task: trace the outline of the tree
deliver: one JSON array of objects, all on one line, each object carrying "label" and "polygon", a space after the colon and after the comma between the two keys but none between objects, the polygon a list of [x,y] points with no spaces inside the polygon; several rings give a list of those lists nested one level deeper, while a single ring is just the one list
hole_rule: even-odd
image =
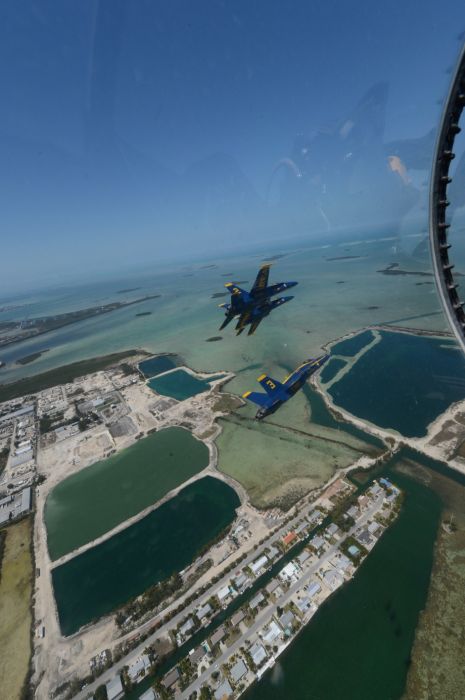
[{"label": "tree", "polygon": [[101,685],[97,687],[97,688],[94,695],[95,700],[108,700],[107,692],[106,687],[105,685]]}]

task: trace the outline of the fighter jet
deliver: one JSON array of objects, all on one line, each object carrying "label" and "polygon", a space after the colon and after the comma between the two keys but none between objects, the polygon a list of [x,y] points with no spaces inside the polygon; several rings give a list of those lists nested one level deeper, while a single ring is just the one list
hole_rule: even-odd
[{"label": "fighter jet", "polygon": [[260,420],[276,411],[281,405],[289,400],[303,386],[307,379],[323,365],[329,358],[331,354],[325,354],[315,359],[311,358],[305,361],[285,379],[283,383],[271,378],[263,373],[257,380],[263,387],[267,393],[246,391],[243,395],[243,397],[257,404],[260,408],[255,416],[256,420]]},{"label": "fighter jet", "polygon": [[237,335],[241,333],[247,325],[251,325],[247,335],[252,335],[264,317],[268,316],[274,309],[294,298],[293,296],[286,296],[275,299],[270,298],[294,286],[298,282],[285,282],[268,286],[269,270],[271,265],[269,263],[261,266],[251,291],[247,291],[230,282],[226,283],[225,286],[231,294],[231,303],[218,305],[226,311],[225,319],[220,327],[220,331],[235,318],[239,317],[236,327]]}]

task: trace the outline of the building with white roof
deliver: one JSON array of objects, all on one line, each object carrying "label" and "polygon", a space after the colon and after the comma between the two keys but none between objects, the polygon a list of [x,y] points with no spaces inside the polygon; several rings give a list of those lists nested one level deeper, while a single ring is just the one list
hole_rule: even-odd
[{"label": "building with white roof", "polygon": [[256,667],[258,667],[267,657],[267,655],[264,646],[257,642],[250,648],[249,652]]},{"label": "building with white roof", "polygon": [[119,675],[107,682],[106,685],[107,696],[108,700],[118,700],[124,696],[124,692],[120,676]]},{"label": "building with white roof", "polygon": [[218,591],[217,596],[221,604],[224,600],[225,600],[230,596],[231,592],[229,585],[226,585]]},{"label": "building with white roof", "polygon": [[139,657],[133,663],[128,666],[128,676],[132,682],[137,682],[139,679],[144,677],[148,671],[150,667],[150,661],[149,657],[145,653]]},{"label": "building with white roof", "polygon": [[246,665],[242,659],[239,659],[230,670],[230,676],[234,683],[238,683],[246,674],[248,669]]},{"label": "building with white roof", "polygon": [[276,620],[272,620],[269,625],[263,628],[262,637],[265,643],[272,645],[276,638],[280,636],[282,631],[275,621]]},{"label": "building with white roof", "polygon": [[255,575],[262,569],[266,566],[268,562],[268,558],[264,555],[260,557],[255,561],[250,564],[250,568],[254,574]]},{"label": "building with white roof", "polygon": [[284,581],[289,581],[293,579],[297,574],[297,568],[295,564],[291,561],[283,568],[279,574],[279,578]]}]

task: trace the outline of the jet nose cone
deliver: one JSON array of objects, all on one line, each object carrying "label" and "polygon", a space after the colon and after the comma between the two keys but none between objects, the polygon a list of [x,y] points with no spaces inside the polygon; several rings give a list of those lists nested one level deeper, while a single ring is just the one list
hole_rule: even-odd
[{"label": "jet nose cone", "polygon": [[290,282],[286,282],[286,287],[289,288],[294,287],[299,283],[296,281],[292,281]]}]

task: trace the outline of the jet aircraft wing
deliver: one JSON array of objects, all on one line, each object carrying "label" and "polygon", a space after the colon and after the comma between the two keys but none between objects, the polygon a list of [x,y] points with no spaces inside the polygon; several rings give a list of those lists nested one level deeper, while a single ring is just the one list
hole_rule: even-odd
[{"label": "jet aircraft wing", "polygon": [[271,264],[267,263],[269,264],[262,265],[258,273],[255,281],[250,293],[254,295],[262,291],[266,288],[268,284],[269,272]]},{"label": "jet aircraft wing", "polygon": [[283,384],[263,373],[257,380],[265,390],[267,394],[271,396],[276,392],[281,390],[283,388]]}]

